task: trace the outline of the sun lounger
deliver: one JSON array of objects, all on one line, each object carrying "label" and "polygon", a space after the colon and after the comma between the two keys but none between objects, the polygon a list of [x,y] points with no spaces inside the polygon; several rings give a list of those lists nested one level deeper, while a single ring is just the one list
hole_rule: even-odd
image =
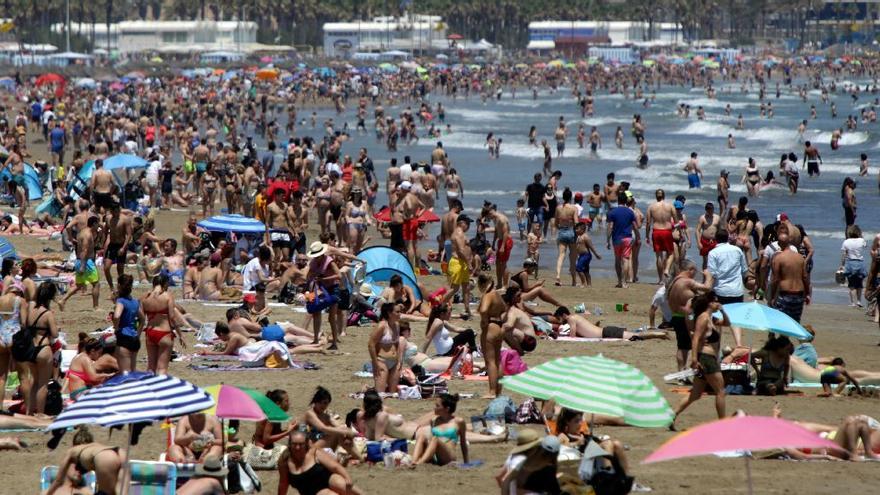
[{"label": "sun lounger", "polygon": [[[40,476],[40,492],[48,490],[51,485],[55,480],[58,475],[59,466],[51,465],[49,466],[45,466],[41,469]],[[96,489],[96,476],[94,471],[89,471],[84,475],[83,480],[84,483],[93,493]]]},{"label": "sun lounger", "polygon": [[175,463],[132,460],[130,461],[131,479],[128,491],[129,495],[174,495],[176,491],[177,469]]}]

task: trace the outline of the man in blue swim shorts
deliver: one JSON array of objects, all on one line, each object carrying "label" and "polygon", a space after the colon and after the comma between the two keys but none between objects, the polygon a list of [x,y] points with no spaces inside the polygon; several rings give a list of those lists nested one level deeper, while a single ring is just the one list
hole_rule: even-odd
[{"label": "man in blue swim shorts", "polygon": [[65,303],[75,294],[81,290],[85,290],[88,285],[91,285],[93,308],[98,310],[99,290],[99,275],[95,260],[95,241],[99,219],[97,216],[91,216],[87,222],[87,228],[83,229],[78,233],[76,246],[77,258],[74,265],[75,273],[75,288],[67,294],[59,304],[60,310],[63,311]]}]

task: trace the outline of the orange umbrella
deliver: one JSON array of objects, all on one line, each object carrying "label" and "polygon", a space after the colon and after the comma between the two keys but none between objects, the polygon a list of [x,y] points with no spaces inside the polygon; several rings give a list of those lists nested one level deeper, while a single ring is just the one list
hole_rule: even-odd
[{"label": "orange umbrella", "polygon": [[256,79],[261,80],[275,80],[278,76],[278,71],[274,69],[259,69],[255,75]]}]

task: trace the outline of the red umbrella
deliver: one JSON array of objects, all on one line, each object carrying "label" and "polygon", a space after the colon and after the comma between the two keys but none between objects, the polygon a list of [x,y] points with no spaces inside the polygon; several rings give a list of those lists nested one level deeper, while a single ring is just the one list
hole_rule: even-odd
[{"label": "red umbrella", "polygon": [[447,39],[452,40],[462,40],[463,38],[463,36],[462,35],[453,33],[447,36]]},{"label": "red umbrella", "polygon": [[[437,216],[434,212],[429,210],[425,210],[417,220],[421,223],[425,223],[436,222],[440,221],[440,217]],[[381,222],[391,222],[391,217],[390,208],[386,206],[374,215],[375,219]]]},{"label": "red umbrella", "polygon": [[48,73],[42,75],[37,78],[36,83],[37,86],[41,86],[49,84],[55,84],[64,85],[66,81],[64,77],[56,73]]}]

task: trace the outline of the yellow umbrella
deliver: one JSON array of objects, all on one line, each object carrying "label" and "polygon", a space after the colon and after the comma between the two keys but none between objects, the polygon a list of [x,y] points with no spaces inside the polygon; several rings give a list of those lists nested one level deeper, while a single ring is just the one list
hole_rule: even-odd
[{"label": "yellow umbrella", "polygon": [[277,78],[279,74],[277,70],[273,69],[261,69],[256,72],[255,78],[259,80],[273,80]]}]

